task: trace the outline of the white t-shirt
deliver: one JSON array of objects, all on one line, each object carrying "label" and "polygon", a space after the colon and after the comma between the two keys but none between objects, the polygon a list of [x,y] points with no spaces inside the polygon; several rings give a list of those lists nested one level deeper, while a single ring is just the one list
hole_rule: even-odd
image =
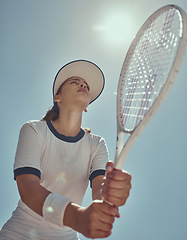
[{"label": "white t-shirt", "polygon": [[[14,169],[14,178],[19,175],[24,174],[34,174],[40,178],[40,184],[51,192],[55,192],[62,195],[62,196],[71,200],[71,201],[81,205],[86,190],[90,179],[91,182],[95,176],[104,175],[105,171],[105,167],[108,160],[108,151],[104,139],[100,137],[87,132],[82,129],[76,137],[67,137],[58,133],[55,129],[50,121],[45,121],[30,121],[23,125],[20,131],[19,139],[15,158]],[[71,229],[65,226],[61,227],[48,222],[42,217],[34,212],[29,208],[20,200],[18,204],[19,208],[25,212],[30,216],[34,219],[41,221],[42,226],[47,228],[63,230],[68,232]]]}]

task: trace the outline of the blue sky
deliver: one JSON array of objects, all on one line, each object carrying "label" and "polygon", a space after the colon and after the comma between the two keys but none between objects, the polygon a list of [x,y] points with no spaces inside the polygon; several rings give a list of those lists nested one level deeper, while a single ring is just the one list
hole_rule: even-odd
[{"label": "blue sky", "polygon": [[[105,90],[100,98],[88,108],[88,113],[84,113],[83,126],[90,127],[93,133],[103,136],[106,140],[111,160],[114,159],[116,139],[116,95],[117,85],[122,64],[127,51],[134,36],[143,23],[154,11],[163,6],[171,3],[180,6],[187,12],[187,0],[174,0],[170,2],[166,0],[144,0],[140,1],[120,0],[38,0],[0,0],[0,25],[1,39],[0,50],[1,54],[0,63],[1,72],[0,107],[1,115],[0,124],[1,128],[0,147],[1,164],[0,185],[1,196],[0,201],[0,228],[11,215],[17,204],[19,197],[12,171],[19,131],[21,127],[26,121],[41,118],[52,104],[52,85],[54,77],[59,68],[68,62],[77,59],[85,59],[93,61],[102,68],[106,78]],[[161,107],[133,146],[123,167],[132,174],[132,187],[131,194],[125,206],[120,208],[121,218],[116,220],[110,240],[155,240],[178,239],[183,240],[187,239],[187,173],[187,163],[186,159],[187,147],[186,139],[187,131],[186,125],[187,113],[187,97],[186,93],[187,85],[186,77],[187,51],[182,66],[172,90]],[[87,206],[91,200],[91,192],[88,188],[83,205]],[[86,239],[81,235],[81,239]]]}]

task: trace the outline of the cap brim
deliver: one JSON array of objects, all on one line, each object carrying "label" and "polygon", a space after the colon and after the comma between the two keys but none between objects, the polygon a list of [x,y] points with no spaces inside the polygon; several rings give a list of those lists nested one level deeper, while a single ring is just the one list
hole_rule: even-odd
[{"label": "cap brim", "polygon": [[71,77],[75,77],[74,76],[83,78],[88,84],[90,88],[91,97],[90,102],[90,103],[97,99],[102,92],[104,87],[105,81],[104,75],[100,68],[95,64],[89,61],[85,60],[77,60],[69,63],[63,66],[58,72],[55,78],[53,86],[53,96],[57,95],[58,90],[63,83],[68,79]]}]

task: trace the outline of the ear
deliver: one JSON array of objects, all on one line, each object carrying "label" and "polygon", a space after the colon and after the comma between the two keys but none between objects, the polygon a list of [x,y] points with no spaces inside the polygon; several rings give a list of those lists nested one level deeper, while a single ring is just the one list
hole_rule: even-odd
[{"label": "ear", "polygon": [[58,103],[62,101],[61,100],[58,95],[55,95],[54,97],[54,101]]}]

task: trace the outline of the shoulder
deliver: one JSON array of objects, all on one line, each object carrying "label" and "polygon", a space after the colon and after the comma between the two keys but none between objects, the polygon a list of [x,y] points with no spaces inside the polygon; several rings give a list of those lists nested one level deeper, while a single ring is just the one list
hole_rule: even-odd
[{"label": "shoulder", "polygon": [[46,121],[42,120],[30,120],[26,122],[25,122],[22,127],[22,128],[27,127],[29,127],[39,129],[45,127],[46,127]]},{"label": "shoulder", "polygon": [[85,137],[86,137],[91,140],[93,141],[97,141],[97,142],[101,141],[105,141],[104,138],[98,135],[94,134],[90,131],[85,130]]},{"label": "shoulder", "polygon": [[40,135],[40,133],[44,132],[46,130],[47,126],[46,121],[40,120],[31,120],[26,122],[25,122],[21,128],[20,132],[35,132],[35,133]]},{"label": "shoulder", "polygon": [[94,134],[90,132],[85,132],[85,137],[92,147],[106,146],[106,142],[104,138],[101,136]]}]

